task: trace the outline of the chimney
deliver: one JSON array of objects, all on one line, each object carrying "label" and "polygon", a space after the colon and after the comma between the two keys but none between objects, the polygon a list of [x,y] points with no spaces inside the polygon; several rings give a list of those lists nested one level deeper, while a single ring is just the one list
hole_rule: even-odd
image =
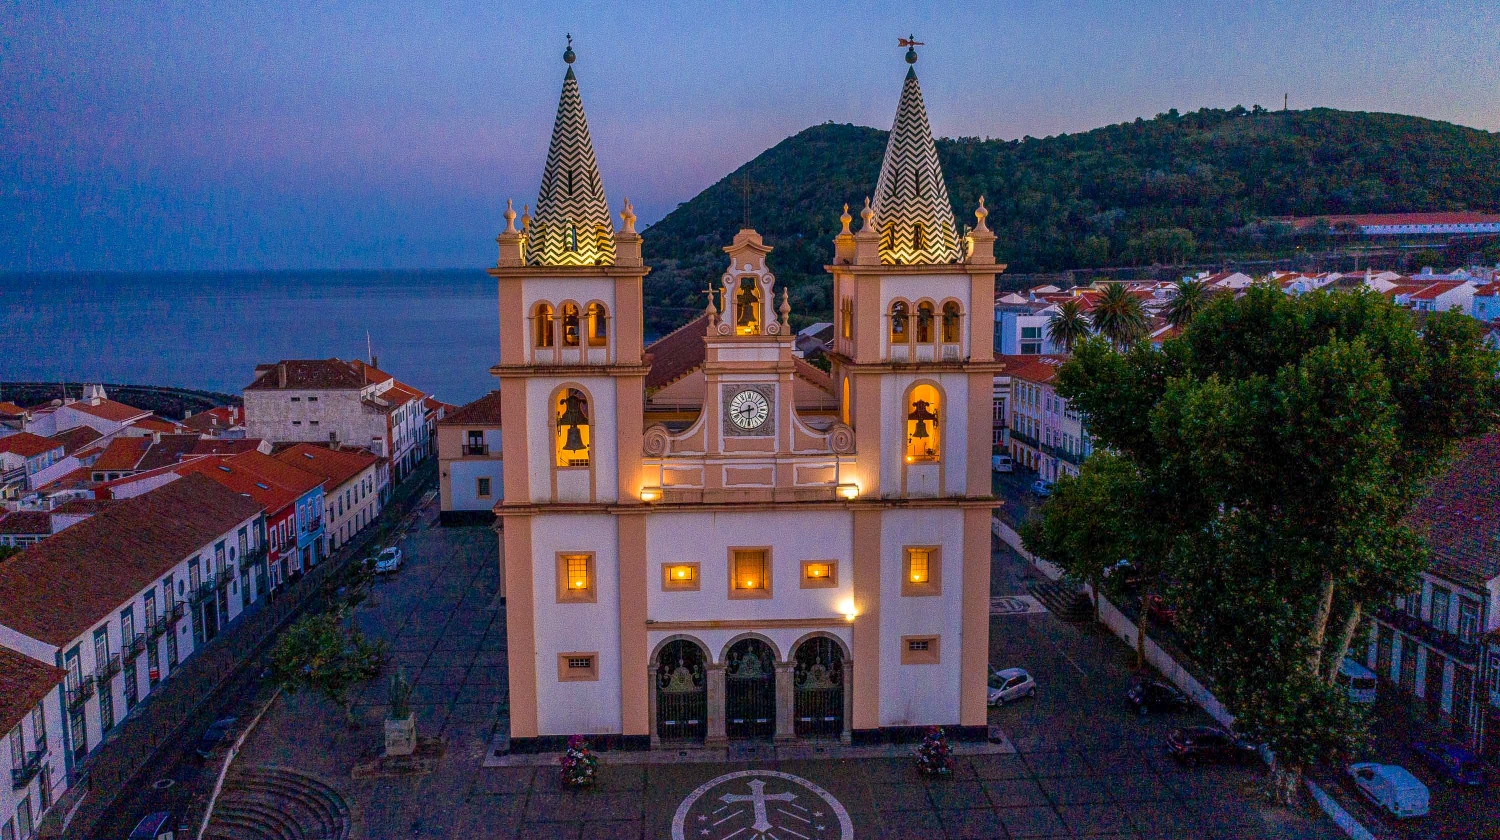
[{"label": "chimney", "polygon": [[278,363],[278,387],[285,388],[286,386],[286,365],[284,361]]}]

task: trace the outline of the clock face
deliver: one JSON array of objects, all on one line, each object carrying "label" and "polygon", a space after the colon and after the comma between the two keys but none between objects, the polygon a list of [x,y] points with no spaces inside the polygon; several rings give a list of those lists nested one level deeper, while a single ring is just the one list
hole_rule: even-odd
[{"label": "clock face", "polygon": [[766,397],[758,391],[749,389],[737,392],[731,399],[729,406],[729,416],[732,422],[741,429],[749,430],[760,427],[768,419],[770,406]]}]

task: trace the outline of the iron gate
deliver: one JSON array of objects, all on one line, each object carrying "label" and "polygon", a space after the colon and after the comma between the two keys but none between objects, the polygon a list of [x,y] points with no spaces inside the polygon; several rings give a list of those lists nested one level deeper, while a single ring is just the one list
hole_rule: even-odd
[{"label": "iron gate", "polygon": [[706,733],[707,696],[705,678],[705,657],[701,648],[688,640],[674,640],[666,645],[660,653],[655,674],[657,698],[657,736],[664,739],[703,739]]},{"label": "iron gate", "polygon": [[798,737],[830,736],[835,737],[842,735],[844,713],[842,651],[836,641],[825,637],[814,637],[803,642],[798,648],[795,655],[794,688],[794,730]]},{"label": "iron gate", "polygon": [[774,734],[776,705],[775,688],[774,657],[769,646],[758,639],[745,639],[732,646],[727,657],[725,674],[726,690],[726,735],[731,738],[769,738]]}]

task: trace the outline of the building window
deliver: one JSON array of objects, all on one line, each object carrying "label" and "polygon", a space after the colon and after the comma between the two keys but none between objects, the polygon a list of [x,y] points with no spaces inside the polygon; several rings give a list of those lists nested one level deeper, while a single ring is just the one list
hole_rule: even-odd
[{"label": "building window", "polygon": [[940,663],[940,635],[926,635],[924,636],[901,636],[901,665],[924,665]]},{"label": "building window", "polygon": [[489,498],[491,491],[491,478],[487,477],[478,477],[476,480],[476,495],[481,498]]},{"label": "building window", "polygon": [[562,344],[566,347],[579,347],[579,339],[580,315],[578,306],[573,303],[565,303],[562,307]]},{"label": "building window", "polygon": [[590,553],[558,553],[556,557],[557,571],[557,600],[561,603],[594,603],[596,599],[594,555]]},{"label": "building window", "polygon": [[891,304],[890,317],[890,340],[892,344],[905,344],[908,339],[908,326],[909,312],[907,304],[903,301],[897,301]]},{"label": "building window", "polygon": [[608,319],[606,307],[599,303],[593,303],[588,306],[588,335],[587,339],[589,347],[601,347],[606,345],[607,339]]},{"label": "building window", "polygon": [[558,399],[555,432],[556,458],[555,462],[557,467],[588,467],[590,463],[591,428],[589,421],[587,397],[578,389],[569,388],[563,390]]},{"label": "building window", "polygon": [[1434,587],[1432,591],[1430,613],[1430,622],[1435,628],[1446,631],[1448,627],[1448,608],[1450,592],[1442,587]]},{"label": "building window", "polygon": [[802,572],[800,582],[801,588],[832,588],[837,586],[837,573],[838,565],[836,560],[812,560],[802,562]]},{"label": "building window", "polygon": [[558,654],[558,682],[587,681],[598,681],[598,654],[593,652],[568,652]]},{"label": "building window", "polygon": [[735,547],[729,549],[729,598],[737,599],[770,598],[772,589],[770,551],[769,547]]},{"label": "building window", "polygon": [[1459,602],[1459,611],[1457,633],[1460,643],[1471,643],[1475,641],[1479,626],[1479,610],[1478,603],[1472,599],[1460,597]]},{"label": "building window", "polygon": [[[919,251],[925,250],[926,246],[926,241],[923,227],[921,223],[914,223],[912,230],[912,250]],[[919,170],[918,184],[920,185],[920,172]]]},{"label": "building window", "polygon": [[942,318],[942,342],[951,344],[960,343],[960,313],[959,304],[951,301],[943,305]]},{"label": "building window", "polygon": [[916,342],[925,344],[933,342],[934,316],[934,310],[932,304],[924,301],[917,306],[916,315]]},{"label": "building window", "polygon": [[903,549],[902,596],[933,596],[941,594],[941,546],[908,546]]},{"label": "building window", "polygon": [[1021,327],[1021,339],[1041,339],[1041,328],[1038,326]]},{"label": "building window", "polygon": [[906,417],[906,459],[908,463],[923,462],[935,462],[940,460],[939,420],[940,398],[936,388],[928,384],[920,384],[910,389]]},{"label": "building window", "polygon": [[699,570],[699,563],[662,563],[662,587],[664,591],[696,591],[700,589]]}]

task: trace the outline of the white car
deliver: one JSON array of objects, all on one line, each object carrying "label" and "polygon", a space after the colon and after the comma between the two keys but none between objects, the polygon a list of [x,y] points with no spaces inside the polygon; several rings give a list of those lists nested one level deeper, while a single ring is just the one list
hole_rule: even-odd
[{"label": "white car", "polygon": [[1034,696],[1036,691],[1036,683],[1026,670],[1019,668],[1008,668],[1000,671],[991,666],[988,684],[988,703],[992,706],[1002,705],[1021,698]]},{"label": "white car", "polygon": [[1014,469],[1014,462],[1011,456],[1006,454],[992,455],[992,468],[994,472],[1001,473],[1011,473]]},{"label": "white car", "polygon": [[403,562],[403,553],[398,547],[392,546],[381,551],[376,560],[374,571],[378,574],[386,574],[393,573],[399,570]]},{"label": "white car", "polygon": [[1429,789],[1408,771],[1397,765],[1388,765],[1366,762],[1349,764],[1348,771],[1360,792],[1378,807],[1397,818],[1408,818],[1426,816],[1429,811]]}]

